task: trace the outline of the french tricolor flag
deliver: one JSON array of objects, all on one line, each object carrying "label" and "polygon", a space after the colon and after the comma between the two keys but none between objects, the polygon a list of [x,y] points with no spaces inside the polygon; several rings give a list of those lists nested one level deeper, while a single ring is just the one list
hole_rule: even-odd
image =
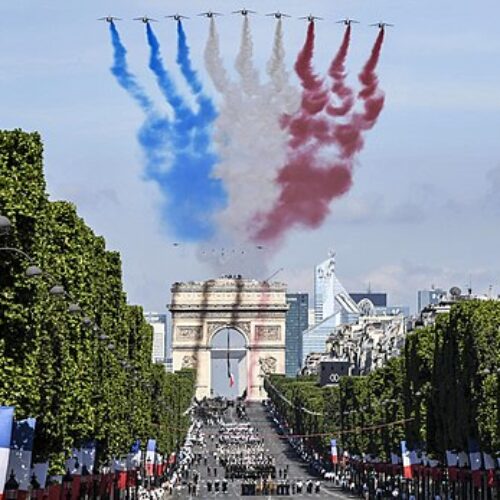
[{"label": "french tricolor flag", "polygon": [[481,480],[482,458],[482,454],[479,450],[477,441],[471,439],[469,442],[469,450],[470,466],[472,473],[472,478],[473,482],[476,487],[481,487]]},{"label": "french tricolor flag", "polygon": [[18,499],[26,498],[30,488],[31,476],[30,478],[32,457],[36,420],[35,418],[30,418],[23,420],[15,421],[13,427],[9,460],[8,471],[14,471],[15,478],[19,485],[18,490]]},{"label": "french tricolor flag", "polygon": [[331,439],[330,443],[331,445],[331,456],[332,464],[337,464],[338,462],[338,451],[337,446],[336,439]]},{"label": "french tricolor flag", "polygon": [[146,472],[147,476],[153,476],[154,467],[156,455],[156,441],[153,439],[149,439],[147,443],[146,454]]},{"label": "french tricolor flag", "polygon": [[412,465],[410,457],[410,451],[408,450],[406,441],[401,441],[401,450],[402,454],[403,470],[404,478],[407,479],[411,479],[413,478],[412,469]]},{"label": "french tricolor flag", "polygon": [[7,474],[10,472],[8,468],[13,422],[14,422],[14,407],[7,407],[1,406],[0,409],[0,500],[3,500],[4,496],[4,489],[7,478]]}]

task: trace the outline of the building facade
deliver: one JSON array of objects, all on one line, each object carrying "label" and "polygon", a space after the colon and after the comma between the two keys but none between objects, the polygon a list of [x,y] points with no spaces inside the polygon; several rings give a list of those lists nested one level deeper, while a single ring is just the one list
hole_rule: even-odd
[{"label": "building facade", "polygon": [[439,288],[432,288],[429,290],[419,290],[417,293],[417,314],[420,314],[426,307],[439,304],[441,300],[442,300],[446,297],[447,293],[446,291]]},{"label": "building facade", "polygon": [[286,298],[288,309],[286,317],[286,376],[291,377],[296,376],[302,366],[302,346],[303,332],[307,330],[309,325],[309,295],[306,293],[287,293]]},{"label": "building facade", "polygon": [[155,363],[160,363],[165,364],[167,359],[167,352],[168,348],[167,343],[167,314],[152,312],[148,312],[144,314],[146,320],[153,328],[153,340],[152,361]]}]

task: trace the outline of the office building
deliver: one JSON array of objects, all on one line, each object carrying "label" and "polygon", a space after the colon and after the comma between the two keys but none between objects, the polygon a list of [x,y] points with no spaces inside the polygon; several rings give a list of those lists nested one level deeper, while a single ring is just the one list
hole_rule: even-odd
[{"label": "office building", "polygon": [[286,376],[291,377],[296,376],[302,365],[302,340],[303,332],[308,329],[309,321],[308,322],[309,310],[309,297],[307,293],[286,293],[286,300],[289,307],[286,316],[286,353],[285,358]]},{"label": "office building", "polygon": [[355,322],[359,317],[360,311],[356,303],[348,293],[336,275],[336,267],[335,252],[330,252],[328,259],[315,267],[314,286],[315,284],[315,324],[307,329],[304,333],[303,340],[302,365],[309,354],[314,353],[320,353],[324,352],[325,344],[326,340],[334,328],[341,324]]},{"label": "office building", "polygon": [[426,307],[439,304],[441,300],[442,300],[446,297],[447,293],[446,291],[439,288],[432,287],[430,290],[419,290],[417,293],[417,314],[420,314]]},{"label": "office building", "polygon": [[146,320],[153,328],[153,339],[152,362],[159,363],[165,364],[167,356],[167,314],[149,312],[144,314]]}]

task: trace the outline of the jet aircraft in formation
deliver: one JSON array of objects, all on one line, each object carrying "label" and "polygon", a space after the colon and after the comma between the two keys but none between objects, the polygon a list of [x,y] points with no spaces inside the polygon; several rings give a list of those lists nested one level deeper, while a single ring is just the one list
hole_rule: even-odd
[{"label": "jet aircraft in formation", "polygon": [[144,24],[148,24],[151,22],[158,22],[158,20],[152,18],[146,17],[148,16],[145,16],[141,17],[135,18],[132,20],[139,21],[140,21],[144,23]]},{"label": "jet aircraft in formation", "polygon": [[354,23],[359,24],[359,21],[354,20],[347,17],[347,18],[337,21],[337,24],[343,24],[347,26],[349,26]]},{"label": "jet aircraft in formation", "polygon": [[316,20],[324,20],[324,18],[320,17],[314,16],[311,14],[307,15],[309,16],[300,17],[299,19],[302,20],[306,20],[309,22],[313,22]]},{"label": "jet aircraft in formation", "polygon": [[280,19],[284,17],[291,17],[290,15],[282,13],[279,11],[276,12],[268,14],[265,15],[268,16],[272,16],[276,18],[276,19]]},{"label": "jet aircraft in formation", "polygon": [[209,11],[206,12],[198,14],[198,16],[203,16],[208,18],[212,18],[218,16],[222,16],[223,14],[215,12]]},{"label": "jet aircraft in formation", "polygon": [[250,10],[249,10],[245,8],[240,10],[234,11],[233,10],[232,14],[241,14],[242,16],[246,16],[250,14],[255,14],[258,12]]},{"label": "jet aircraft in formation", "polygon": [[383,29],[386,27],[393,27],[394,25],[392,24],[380,21],[380,22],[369,25],[373,27],[378,27],[379,29]]},{"label": "jet aircraft in formation", "polygon": [[111,16],[107,16],[105,17],[99,18],[98,21],[105,21],[109,23],[111,23],[115,21],[121,21],[122,19],[117,17]]},{"label": "jet aircraft in formation", "polygon": [[[276,19],[289,18],[293,16],[277,11],[272,13],[266,14],[266,16],[275,18]],[[232,12],[232,14],[240,14],[245,17],[251,14],[256,14],[258,12],[244,8]],[[142,22],[147,25],[151,22],[158,22],[158,20],[145,16],[133,18],[133,20]],[[206,11],[197,15],[208,18],[212,18],[223,15],[222,13],[210,11]],[[377,22],[369,25],[383,30],[386,27],[392,27],[395,25],[382,21]],[[120,21],[123,19],[109,15],[104,17],[98,18],[98,21],[104,21],[112,24],[115,21]],[[339,24],[343,24],[349,26],[354,23],[359,24],[359,21],[347,17],[336,22]],[[176,14],[165,16],[167,18],[180,22],[184,19],[189,19],[189,17],[176,13]],[[308,16],[300,17],[301,20],[306,20],[311,23],[317,20],[324,20],[324,18],[309,14]]]},{"label": "jet aircraft in formation", "polygon": [[175,13],[177,14],[165,16],[167,18],[172,19],[179,22],[180,21],[183,19],[189,19],[189,17]]}]

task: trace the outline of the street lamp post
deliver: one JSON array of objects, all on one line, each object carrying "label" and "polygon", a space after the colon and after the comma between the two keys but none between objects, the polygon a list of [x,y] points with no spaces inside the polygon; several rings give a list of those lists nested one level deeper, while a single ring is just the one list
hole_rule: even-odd
[{"label": "street lamp post", "polygon": [[16,500],[18,492],[19,484],[16,480],[14,471],[12,470],[8,481],[6,482],[4,487],[5,491],[5,496],[6,500]]}]

